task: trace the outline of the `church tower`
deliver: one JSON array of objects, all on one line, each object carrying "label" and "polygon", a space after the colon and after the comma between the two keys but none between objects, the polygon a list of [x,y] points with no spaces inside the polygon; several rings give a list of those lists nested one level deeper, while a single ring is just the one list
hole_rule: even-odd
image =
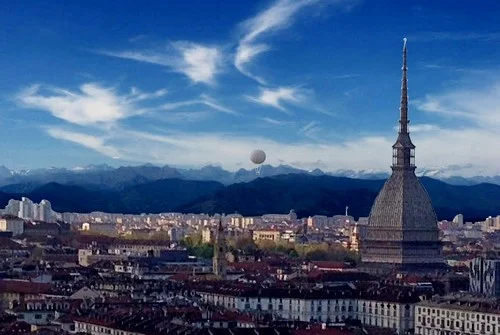
[{"label": "church tower", "polygon": [[403,269],[429,268],[444,267],[436,215],[430,199],[425,189],[415,174],[415,146],[411,141],[409,132],[407,72],[407,50],[405,37],[403,48],[402,85],[401,94],[399,128],[397,140],[393,146],[392,163],[392,174],[386,182],[374,202],[361,246],[361,258],[363,265],[381,268],[386,267]]},{"label": "church tower", "polygon": [[222,218],[220,218],[219,221],[215,237],[214,251],[213,262],[213,270],[214,274],[223,279],[226,277],[227,273],[226,247],[226,238],[222,223]]}]

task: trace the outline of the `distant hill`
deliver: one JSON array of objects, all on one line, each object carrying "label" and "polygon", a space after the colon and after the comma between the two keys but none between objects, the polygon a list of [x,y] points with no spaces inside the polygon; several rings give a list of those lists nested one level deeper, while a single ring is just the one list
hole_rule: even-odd
[{"label": "distant hill", "polygon": [[212,193],[224,187],[221,183],[209,181],[197,181],[177,179],[165,179],[127,187],[120,190],[90,190],[81,186],[69,185],[64,185],[57,183],[49,183],[36,188],[28,192],[12,193],[0,192],[0,207],[4,207],[10,199],[18,199],[25,196],[36,202],[46,198],[51,202],[54,210],[60,212],[76,212],[85,213],[96,211],[137,214],[144,213],[156,213],[173,211],[176,207]]},{"label": "distant hill", "polygon": [[[320,215],[337,215],[344,212],[345,206],[349,206],[349,213],[355,217],[368,216],[374,200],[385,180],[367,180],[328,176],[286,175],[269,178],[260,178],[249,183],[242,183],[230,185],[214,193],[182,206],[177,209],[182,212],[229,213],[237,212],[246,215],[257,215],[267,213],[285,213],[293,208],[299,216]],[[431,198],[439,219],[452,219],[456,214],[461,213],[469,220],[481,220],[490,215],[500,214],[500,185],[482,184],[470,186],[456,186],[426,177],[420,178]]]},{"label": "distant hill", "polygon": [[[142,184],[158,180],[173,178],[191,180],[214,181],[227,185],[255,180],[259,177],[272,177],[287,174],[299,174],[313,176],[324,176],[322,175],[373,180],[386,179],[389,175],[389,171],[385,172],[365,170],[358,171],[352,170],[339,170],[327,172],[317,169],[311,171],[300,169],[286,165],[273,166],[269,165],[263,165],[259,175],[252,169],[242,169],[232,172],[217,166],[208,165],[200,168],[192,169],[184,169],[167,166],[157,166],[150,164],[136,166],[127,166],[115,168],[107,165],[92,165],[70,169],[62,168],[39,169],[18,171],[14,171],[0,165],[0,190],[9,193],[28,192],[44,184],[52,182],[61,184],[81,186],[93,190],[120,190],[126,187]],[[454,176],[448,177],[439,170],[427,170],[419,168],[418,173],[422,176],[426,176],[441,180],[454,185],[473,185],[484,183],[500,184],[500,176],[480,176],[467,178]]]},{"label": "distant hill", "polygon": [[[225,186],[218,182],[171,178],[145,182],[137,185],[123,186],[119,189],[95,189],[74,185],[65,185],[53,182],[25,190],[17,185],[9,187],[12,192],[0,191],[0,207],[5,206],[10,198],[19,199],[24,195],[37,202],[44,198],[50,200],[55,210],[61,212],[84,212],[99,211],[136,214],[143,213],[157,213],[171,211],[201,213],[240,213],[244,215],[259,215],[269,213],[286,213],[293,208],[300,217],[312,215],[336,215],[344,213],[345,206],[349,206],[349,214],[355,217],[368,216],[374,200],[385,181],[380,179],[372,180],[330,176],[325,175],[287,174],[256,179],[246,183],[238,183]],[[484,220],[487,216],[500,214],[500,186],[492,184],[464,185],[451,185],[435,179],[424,177],[420,178],[431,198],[439,219],[450,219],[461,212],[467,220]]]}]

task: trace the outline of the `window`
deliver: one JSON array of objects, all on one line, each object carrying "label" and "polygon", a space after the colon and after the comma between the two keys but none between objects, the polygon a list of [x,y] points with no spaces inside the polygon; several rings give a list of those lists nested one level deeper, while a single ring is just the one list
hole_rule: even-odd
[{"label": "window", "polygon": [[409,317],[410,315],[410,307],[409,305],[405,305],[405,309],[404,314],[405,317]]},{"label": "window", "polygon": [[42,319],[42,315],[40,314],[35,314],[35,319],[40,320],[38,319]]}]

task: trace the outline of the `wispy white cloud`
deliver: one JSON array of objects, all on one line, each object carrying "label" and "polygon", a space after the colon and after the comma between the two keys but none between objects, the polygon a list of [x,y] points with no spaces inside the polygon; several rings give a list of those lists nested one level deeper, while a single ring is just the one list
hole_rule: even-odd
[{"label": "wispy white cloud", "polygon": [[114,122],[135,115],[145,112],[145,110],[137,107],[132,103],[135,101],[143,100],[164,95],[166,92],[162,90],[152,93],[144,93],[134,90],[128,95],[119,95],[114,88],[104,87],[95,83],[87,83],[80,86],[79,91],[72,91],[59,88],[34,85],[20,92],[16,97],[18,102],[25,107],[48,111],[55,117],[71,123],[82,125],[105,124]]},{"label": "wispy white cloud", "polygon": [[249,63],[258,55],[269,50],[270,46],[266,44],[257,42],[258,38],[266,33],[273,32],[285,28],[290,25],[296,13],[303,7],[310,5],[317,1],[300,1],[278,0],[273,5],[254,17],[243,22],[241,26],[244,33],[237,48],[235,58],[235,66],[241,73],[254,79],[263,84],[264,80],[252,74],[244,67]]},{"label": "wispy white cloud", "polygon": [[117,52],[105,51],[99,52],[105,55],[149,63],[166,67],[175,72],[182,73],[195,83],[200,83],[211,84],[215,83],[215,77],[221,72],[223,60],[222,51],[217,46],[207,46],[195,43],[183,41],[171,42],[164,50],[146,50],[124,51]]},{"label": "wispy white cloud", "polygon": [[159,114],[157,113],[151,114],[151,117],[164,122],[175,124],[182,124],[198,122],[204,121],[212,117],[214,113],[209,111],[193,111],[187,110],[185,111],[175,111],[177,112],[172,111],[168,113],[163,113]]},{"label": "wispy white cloud", "polygon": [[495,41],[500,40],[500,32],[455,32],[433,31],[428,32],[424,32],[408,36],[411,41],[427,42],[430,41],[441,41],[445,40],[452,41],[463,41],[474,40],[491,41]]},{"label": "wispy white cloud", "polygon": [[466,120],[472,122],[472,126],[488,128],[500,126],[500,109],[498,101],[500,101],[500,83],[495,83],[490,86],[483,88],[462,88],[439,94],[428,94],[423,99],[417,100],[414,103],[419,109],[428,112],[440,114],[450,118]]},{"label": "wispy white cloud", "polygon": [[330,78],[334,79],[346,79],[360,77],[360,74],[344,74],[342,75],[335,75]]},{"label": "wispy white cloud", "polygon": [[129,101],[139,101],[152,99],[159,98],[164,96],[169,92],[165,89],[161,89],[151,93],[143,92],[137,88],[136,87],[132,87],[129,96]]},{"label": "wispy white cloud", "polygon": [[[239,162],[244,162],[242,166],[251,167],[251,163],[247,161],[248,154],[255,148],[261,148],[267,152],[267,162],[272,165],[287,164],[309,169],[322,168],[331,171],[342,169],[382,171],[388,171],[391,163],[391,148],[398,134],[394,132],[383,136],[373,136],[355,137],[338,142],[330,143],[318,142],[316,138],[306,139],[302,141],[282,142],[259,136],[249,136],[230,134],[212,133],[208,134],[182,133],[167,135],[134,132],[126,137],[137,142],[141,149],[128,154],[132,157],[141,157],[145,160],[160,164],[172,164],[188,166],[199,166],[216,163],[232,170],[240,168]],[[495,130],[473,129],[446,129],[440,128],[434,131],[416,132],[411,136],[417,147],[417,166],[423,169],[442,169],[444,174],[451,172],[455,175],[474,175],[478,173],[489,175],[500,173],[500,159],[495,145],[484,145],[484,143],[500,143],[500,136]],[[462,167],[452,171],[446,170],[449,165]],[[129,149],[134,143],[122,143],[123,147]],[[483,157],[490,157],[486,161]],[[321,166],[317,165],[321,160]]]},{"label": "wispy white cloud", "polygon": [[270,49],[270,47],[264,44],[257,44],[253,45],[249,44],[242,44],[237,47],[235,58],[235,63],[234,61],[235,66],[240,72],[246,76],[255,80],[261,84],[266,84],[266,81],[262,78],[256,75],[253,75],[250,71],[246,69],[245,65],[258,55]]},{"label": "wispy white cloud", "polygon": [[246,96],[249,100],[260,104],[274,107],[283,111],[287,111],[286,110],[282,103],[291,104],[297,104],[305,101],[306,97],[304,91],[298,88],[288,87],[280,87],[275,89],[265,88],[261,87],[259,95],[255,97],[251,96]]},{"label": "wispy white cloud", "polygon": [[185,107],[187,106],[198,105],[198,104],[207,106],[213,109],[223,113],[234,115],[238,115],[238,113],[230,108],[227,107],[221,104],[216,100],[206,94],[202,94],[199,99],[188,100],[184,101],[174,102],[167,103],[162,105],[159,109],[166,110],[175,110],[179,108]]},{"label": "wispy white cloud", "polygon": [[105,144],[105,140],[101,138],[95,136],[82,133],[69,131],[58,128],[47,128],[47,134],[54,138],[71,142],[76,143],[87,148],[91,149],[104,155],[110,157],[114,159],[120,159],[122,155],[119,150],[114,147],[110,145]]},{"label": "wispy white cloud", "polygon": [[[119,152],[124,159],[134,159],[138,161],[188,166],[201,166],[207,164],[220,164],[226,168],[234,170],[243,167],[252,167],[247,155],[256,147],[265,150],[270,164],[288,164],[309,169],[320,168],[332,171],[343,169],[379,171],[388,171],[391,161],[391,147],[397,136],[396,128],[390,134],[370,135],[366,136],[353,135],[344,139],[326,142],[320,140],[321,124],[315,120],[298,128],[298,136],[295,140],[280,141],[256,135],[221,133],[190,133],[168,130],[162,133],[120,129],[112,131],[111,138],[102,138],[97,143],[90,141],[86,137],[75,140],[74,136],[59,136],[58,138],[80,143],[86,143],[87,147],[109,156],[115,156],[113,152],[103,148],[110,146]],[[452,126],[445,126],[436,119],[436,123],[411,124],[412,139],[417,147],[416,152],[417,171],[439,171],[443,175],[455,175],[470,176],[479,174],[492,175],[500,173],[500,157],[495,143],[500,143],[500,134],[496,130],[500,123],[500,113],[496,102],[500,100],[499,85],[494,84],[481,88],[465,88],[428,95],[417,104],[420,109],[424,109],[436,117],[441,116],[453,119]],[[281,126],[281,121],[268,118],[262,121]],[[455,121],[465,120],[462,126],[456,126]],[[395,122],[397,118],[396,112],[394,116]]]},{"label": "wispy white cloud", "polygon": [[305,125],[300,129],[300,133],[307,137],[311,138],[312,139],[317,139],[317,135],[321,130],[317,121],[311,121]]},{"label": "wispy white cloud", "polygon": [[272,5],[255,16],[241,23],[242,36],[237,47],[234,62],[235,67],[243,74],[263,84],[265,83],[264,79],[251,73],[247,68],[250,62],[259,55],[270,50],[271,45],[261,42],[261,39],[273,33],[287,28],[292,25],[300,12],[305,8],[320,4],[343,3],[351,4],[353,1],[338,0],[334,1],[330,0],[326,1],[316,0],[277,0]]},{"label": "wispy white cloud", "polygon": [[269,124],[278,126],[282,126],[287,125],[292,123],[291,121],[279,120],[278,120],[274,118],[266,117],[262,117],[259,119]]}]

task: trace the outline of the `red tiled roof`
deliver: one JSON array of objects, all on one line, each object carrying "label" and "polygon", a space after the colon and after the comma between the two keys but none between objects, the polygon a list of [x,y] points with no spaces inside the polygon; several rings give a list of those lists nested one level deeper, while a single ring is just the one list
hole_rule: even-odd
[{"label": "red tiled roof", "polygon": [[177,273],[168,278],[170,279],[168,280],[179,281],[185,281],[189,279],[190,277],[190,273],[185,272],[183,273]]},{"label": "red tiled roof", "polygon": [[236,263],[232,263],[231,266],[236,270],[254,271],[261,270],[267,270],[271,268],[270,264],[266,262],[240,262]]},{"label": "red tiled roof", "polygon": [[310,262],[316,267],[322,269],[342,269],[351,268],[351,266],[346,263],[341,262],[321,261],[312,261],[314,262]]},{"label": "red tiled roof", "polygon": [[6,280],[0,280],[0,293],[9,293],[32,294],[43,294],[48,293],[53,286],[52,284],[44,283],[38,283],[26,281]]},{"label": "red tiled roof", "polygon": [[21,250],[25,249],[22,245],[13,241],[9,238],[4,237],[0,237],[0,250]]},{"label": "red tiled roof", "polygon": [[351,330],[339,328],[329,328],[323,329],[320,327],[312,327],[309,329],[299,329],[294,331],[293,334],[296,335],[351,335],[355,333]]}]

